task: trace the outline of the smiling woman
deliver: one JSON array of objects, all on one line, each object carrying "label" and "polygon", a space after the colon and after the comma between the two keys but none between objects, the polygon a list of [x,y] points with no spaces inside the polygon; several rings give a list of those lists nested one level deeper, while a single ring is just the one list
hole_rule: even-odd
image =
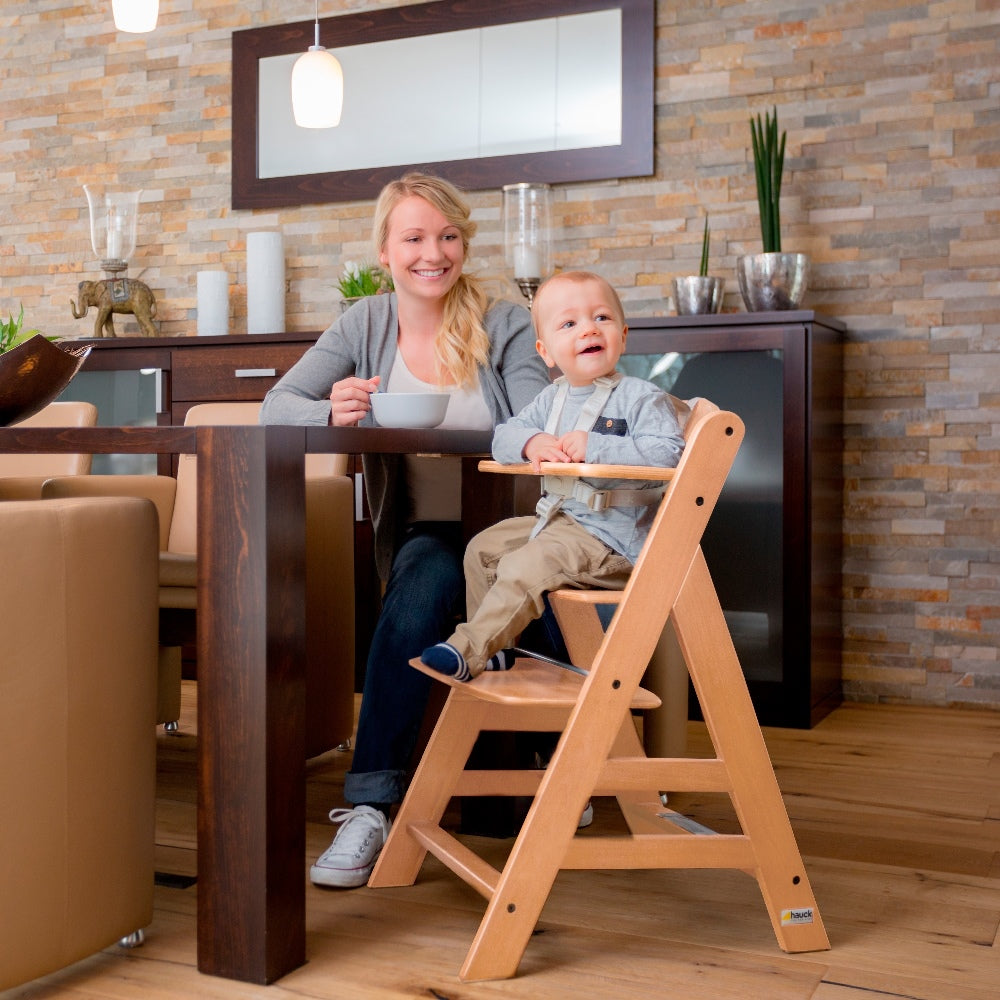
[{"label": "smiling woman", "polygon": [[233,208],[253,208],[371,197],[404,166],[420,164],[466,188],[498,187],[519,175],[553,182],[644,175],[653,171],[654,0],[482,0],[473,10],[457,0],[428,3],[321,20],[322,45],[334,50],[344,69],[344,109],[340,127],[320,131],[297,128],[291,110],[290,71],[313,24],[307,23],[246,30],[233,34]]}]

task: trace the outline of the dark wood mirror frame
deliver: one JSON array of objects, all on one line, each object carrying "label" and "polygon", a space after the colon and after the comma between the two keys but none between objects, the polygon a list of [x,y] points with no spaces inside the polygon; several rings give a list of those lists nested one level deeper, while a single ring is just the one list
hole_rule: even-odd
[{"label": "dark wood mirror frame", "polygon": [[314,42],[314,21],[308,21],[236,31],[232,37],[233,79],[232,112],[232,208],[237,209],[264,209],[314,203],[339,202],[374,198],[385,183],[416,167],[439,175],[468,190],[491,188],[518,181],[561,183],[649,175],[653,173],[655,26],[655,0],[440,0],[428,3],[320,19],[321,44],[330,48],[618,8],[622,10],[622,141],[620,145],[479,158],[266,178],[257,176],[259,60],[304,51]]}]

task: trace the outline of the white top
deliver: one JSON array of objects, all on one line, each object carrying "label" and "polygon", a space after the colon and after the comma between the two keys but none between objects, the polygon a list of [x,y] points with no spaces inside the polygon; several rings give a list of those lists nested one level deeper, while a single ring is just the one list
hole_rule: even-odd
[{"label": "white top", "polygon": [[[436,457],[408,455],[405,460],[410,511],[408,521],[461,521],[461,458],[457,456],[440,456]],[[444,392],[450,397],[445,417],[439,427],[447,429],[491,430],[494,424],[479,382],[472,389],[453,386],[440,387],[417,378],[407,368],[401,352],[397,351],[385,391],[396,393],[403,392]]]}]

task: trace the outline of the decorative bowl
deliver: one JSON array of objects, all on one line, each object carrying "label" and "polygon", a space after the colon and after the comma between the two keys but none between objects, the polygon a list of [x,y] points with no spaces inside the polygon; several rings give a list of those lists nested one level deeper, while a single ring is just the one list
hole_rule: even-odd
[{"label": "decorative bowl", "polygon": [[0,355],[0,426],[8,426],[19,422],[35,414],[57,398],[81,368],[91,349],[90,345],[55,345],[39,333]]},{"label": "decorative bowl", "polygon": [[371,400],[374,417],[380,426],[394,428],[429,428],[438,426],[444,419],[450,397],[444,393],[389,393],[377,392],[372,394]]}]

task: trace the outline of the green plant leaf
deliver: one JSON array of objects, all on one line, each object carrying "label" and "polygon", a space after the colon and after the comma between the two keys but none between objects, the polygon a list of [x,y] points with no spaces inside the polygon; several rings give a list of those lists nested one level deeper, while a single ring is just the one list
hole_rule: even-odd
[{"label": "green plant leaf", "polygon": [[699,276],[704,277],[708,277],[709,246],[710,240],[710,234],[708,217],[706,213],[703,234]]},{"label": "green plant leaf", "polygon": [[759,113],[750,119],[755,173],[763,248],[765,252],[781,252],[780,223],[780,198],[786,138],[785,132],[778,133],[778,115],[774,106],[773,114],[766,112],[763,121]]},{"label": "green plant leaf", "polygon": [[345,299],[361,297],[392,291],[394,286],[390,275],[379,266],[368,262],[359,263],[352,261],[346,261],[344,270],[336,286],[341,294]]},{"label": "green plant leaf", "polygon": [[10,312],[6,321],[0,319],[0,353],[4,353],[40,332],[36,329],[22,330],[24,316],[23,303],[20,308],[19,317],[15,320]]}]

